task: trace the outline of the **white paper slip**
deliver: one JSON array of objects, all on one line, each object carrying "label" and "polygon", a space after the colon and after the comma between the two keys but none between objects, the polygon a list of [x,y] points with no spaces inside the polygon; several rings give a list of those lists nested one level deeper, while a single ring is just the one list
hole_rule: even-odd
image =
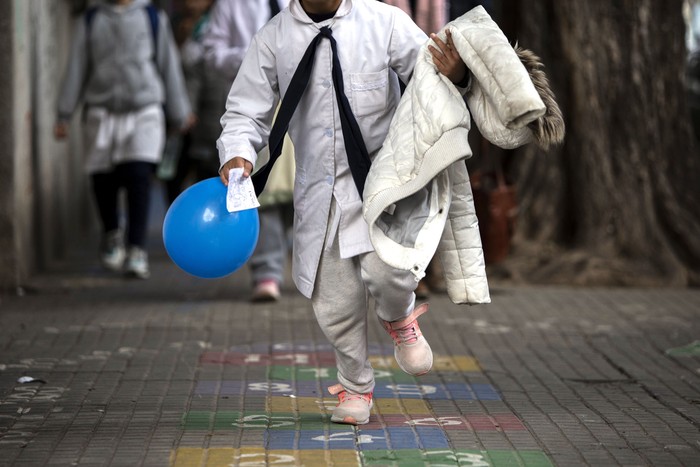
[{"label": "white paper slip", "polygon": [[234,168],[229,171],[229,182],[228,186],[226,204],[228,212],[234,212],[259,207],[260,205],[257,199],[251,177],[243,178],[243,168]]}]

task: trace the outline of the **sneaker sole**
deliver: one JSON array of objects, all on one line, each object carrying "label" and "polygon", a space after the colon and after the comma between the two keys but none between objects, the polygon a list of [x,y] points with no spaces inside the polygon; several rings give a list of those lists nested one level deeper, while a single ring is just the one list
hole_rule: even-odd
[{"label": "sneaker sole", "polygon": [[118,272],[123,270],[124,266],[124,260],[123,260],[119,262],[110,262],[102,260],[101,263],[102,267],[107,270],[114,272]]},{"label": "sneaker sole", "polygon": [[275,302],[280,300],[280,296],[276,296],[271,294],[264,294],[266,295],[261,295],[252,297],[251,300],[252,303],[264,303]]},{"label": "sneaker sole", "polygon": [[403,372],[409,375],[414,376],[422,376],[430,372],[432,368],[432,366],[428,369],[424,371],[420,372],[411,372],[404,368],[397,362],[398,365]]},{"label": "sneaker sole", "polygon": [[134,271],[127,271],[123,274],[128,278],[144,280],[150,278],[150,273],[142,274],[144,273],[138,273]]},{"label": "sneaker sole", "polygon": [[353,425],[360,425],[367,424],[369,421],[369,417],[365,420],[359,421],[354,418],[355,417],[347,416],[343,418],[335,417],[332,416],[331,419],[332,422],[337,423]]}]

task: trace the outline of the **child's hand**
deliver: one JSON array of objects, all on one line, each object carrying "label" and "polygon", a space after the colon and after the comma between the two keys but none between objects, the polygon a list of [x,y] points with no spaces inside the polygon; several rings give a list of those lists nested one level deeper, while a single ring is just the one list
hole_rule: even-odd
[{"label": "child's hand", "polygon": [[234,168],[244,168],[243,176],[244,178],[249,177],[253,169],[252,163],[241,157],[234,157],[234,158],[226,162],[220,170],[220,178],[224,185],[228,186],[228,175],[230,170]]},{"label": "child's hand", "polygon": [[431,45],[428,46],[433,58],[433,60],[438,70],[454,84],[460,83],[465,79],[467,72],[467,67],[456,50],[452,38],[451,31],[446,29],[447,43],[443,42],[436,34],[432,33],[430,37],[438,46],[439,50]]}]

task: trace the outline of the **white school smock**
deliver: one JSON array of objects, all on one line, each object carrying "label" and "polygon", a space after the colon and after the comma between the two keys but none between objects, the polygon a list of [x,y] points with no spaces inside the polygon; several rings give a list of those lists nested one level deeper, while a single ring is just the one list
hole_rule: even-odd
[{"label": "white school smock", "polygon": [[[343,0],[333,19],[316,24],[308,17],[297,0],[291,0],[288,7],[275,17],[256,34],[242,63],[227,100],[227,109],[222,118],[223,132],[217,143],[221,165],[238,155],[256,164],[257,154],[267,143],[273,115],[280,96],[284,96],[292,77],[307,47],[323,26],[330,27],[337,44],[346,93],[362,133],[370,158],[375,155],[383,143],[400,96],[398,79],[408,83],[419,51],[428,38],[403,11],[375,0]],[[329,40],[324,39],[319,44],[310,81],[290,123],[289,134],[294,144],[296,160],[294,242],[292,273],[296,286],[303,295],[311,297],[327,228],[331,197],[335,197],[339,210],[331,228],[339,228],[340,257],[347,258],[373,250],[368,233],[368,227],[362,216],[362,202],[349,170],[332,78],[332,54]]]}]

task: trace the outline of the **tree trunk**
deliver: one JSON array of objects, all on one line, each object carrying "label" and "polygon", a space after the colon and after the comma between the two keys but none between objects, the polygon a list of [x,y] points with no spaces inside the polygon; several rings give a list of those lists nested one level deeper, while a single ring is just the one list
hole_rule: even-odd
[{"label": "tree trunk", "polygon": [[513,252],[505,267],[514,278],[522,277],[543,282],[561,282],[594,285],[700,285],[700,161],[697,142],[693,137],[684,85],[685,48],[682,0],[536,0],[503,0],[501,24],[509,38],[540,55],[568,126],[565,144],[546,153],[530,145],[510,154],[510,170],[518,186],[519,214]]}]

